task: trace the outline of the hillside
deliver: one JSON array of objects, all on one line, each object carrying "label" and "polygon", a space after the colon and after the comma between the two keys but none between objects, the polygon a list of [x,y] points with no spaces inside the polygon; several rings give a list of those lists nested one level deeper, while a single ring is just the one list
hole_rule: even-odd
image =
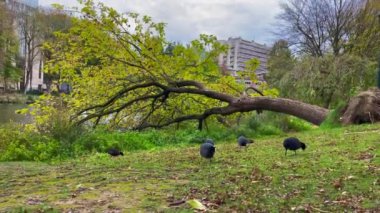
[{"label": "hillside", "polygon": [[258,140],[246,150],[237,148],[234,141],[216,142],[216,155],[212,162],[199,158],[199,146],[187,148],[127,153],[123,157],[112,158],[105,154],[97,154],[77,159],[52,164],[29,162],[0,162],[0,211],[39,210],[45,212],[70,212],[114,212],[161,211],[166,212],[193,211],[188,203],[176,202],[197,199],[209,209],[226,212],[239,211],[302,211],[323,212],[348,210],[353,211],[369,210],[375,212],[380,210],[380,125],[364,125],[328,130],[316,130],[288,135],[298,137],[308,145],[307,149],[298,151],[296,156],[290,151],[286,157],[282,145],[283,136]]}]

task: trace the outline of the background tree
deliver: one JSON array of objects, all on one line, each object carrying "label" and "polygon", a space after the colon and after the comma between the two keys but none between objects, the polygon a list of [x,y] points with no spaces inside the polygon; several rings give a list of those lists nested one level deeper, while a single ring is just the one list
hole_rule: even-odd
[{"label": "background tree", "polygon": [[[52,60],[52,51],[51,53],[48,43],[55,43],[57,40],[55,34],[59,32],[67,32],[72,25],[71,21],[71,17],[65,12],[63,6],[59,5],[53,5],[53,8],[43,9],[39,14],[40,18],[38,19],[41,23],[40,24],[42,27],[41,32],[41,36],[43,43],[41,50],[43,63],[46,63],[46,61]],[[46,84],[48,93],[52,90],[52,86],[54,83],[57,87],[57,90],[59,90],[59,73],[51,73],[45,70],[44,77],[44,83]]]},{"label": "background tree", "polygon": [[0,3],[0,77],[1,77],[4,90],[6,93],[10,82],[14,83],[19,81],[20,75],[20,70],[16,68],[16,61],[18,50],[18,43],[15,31],[14,24],[15,19],[14,15],[11,11],[7,9],[6,5],[4,3]]},{"label": "background tree", "polygon": [[284,40],[277,40],[274,44],[269,54],[268,63],[268,69],[269,71],[266,79],[269,85],[276,88],[280,89],[280,95],[283,97],[290,97],[294,96],[294,83],[291,83],[290,74],[294,67],[296,62],[296,60],[289,48],[288,42]]},{"label": "background tree", "polygon": [[274,46],[268,62],[269,73],[268,78],[271,85],[279,88],[281,96],[298,99],[322,106],[326,108],[334,107],[340,102],[346,102],[350,96],[375,85],[376,60],[380,46],[375,43],[379,41],[379,25],[376,15],[379,5],[377,1],[337,0],[326,0],[318,1],[304,0],[298,1],[290,0],[282,5],[283,13],[277,18],[284,24],[281,30],[286,32],[285,40],[296,53],[292,56],[290,49],[286,49],[285,42],[278,41]]},{"label": "background tree", "polygon": [[286,47],[282,48],[278,48],[278,43],[275,44],[269,57],[268,64],[269,73],[267,78],[269,84],[279,89],[281,96],[305,101],[314,104],[322,106],[325,108],[334,108],[341,102],[346,102],[352,96],[375,85],[376,73],[376,62],[358,56],[347,54],[340,56],[336,56],[329,54],[319,57],[314,57],[309,55],[305,55],[294,58]]},{"label": "background tree", "polygon": [[23,53],[21,58],[23,66],[22,68],[24,72],[23,75],[23,80],[21,84],[21,89],[24,93],[29,85],[30,89],[33,78],[33,67],[37,64],[42,62],[42,59],[40,49],[43,41],[41,36],[42,34],[42,26],[39,19],[41,17],[38,10],[33,9],[30,11],[19,11],[17,17],[21,40],[21,42],[23,45]]},{"label": "background tree", "polygon": [[352,30],[346,49],[352,54],[367,58],[373,61],[377,61],[380,54],[380,16],[380,1],[372,0],[367,0],[365,5],[361,9],[358,14],[353,24]]},{"label": "background tree", "polygon": [[[49,47],[44,47],[44,42],[54,42],[55,36],[55,32],[60,31],[64,31],[71,27],[71,19],[65,12],[62,6],[58,5],[54,5],[53,9],[47,8],[42,8],[17,11],[17,23],[19,28],[22,46],[23,46],[23,52],[21,60],[22,68],[24,71],[22,86],[22,91],[26,92],[26,87],[30,88],[33,77],[32,72],[37,64],[40,68],[45,62],[45,61],[50,59],[51,55],[49,51]],[[57,74],[46,73],[45,79],[44,79],[49,91],[53,80],[58,79]]]},{"label": "background tree", "polygon": [[322,56],[326,53],[329,52],[335,55],[338,55],[344,52],[348,39],[352,33],[355,20],[361,8],[365,4],[360,0],[322,0],[318,1],[310,0],[288,0],[286,3],[282,4],[283,13],[278,16],[278,19],[281,23],[278,31],[283,35],[285,31],[287,41],[301,53],[306,53],[315,56]]},{"label": "background tree", "polygon": [[305,56],[300,59],[289,73],[289,81],[295,86],[291,97],[328,108],[334,108],[341,102],[347,102],[349,98],[361,91],[366,90],[374,85],[375,85],[376,73],[376,63],[364,58],[346,54],[347,55],[337,57],[332,55],[326,55],[322,57],[317,57]]}]

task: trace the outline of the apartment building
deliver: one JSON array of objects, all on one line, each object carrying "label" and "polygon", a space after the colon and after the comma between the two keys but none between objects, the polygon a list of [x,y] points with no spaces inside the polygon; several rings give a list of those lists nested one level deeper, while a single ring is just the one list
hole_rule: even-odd
[{"label": "apartment building", "polygon": [[256,71],[257,78],[261,81],[265,81],[265,76],[268,72],[267,67],[267,61],[270,50],[270,48],[265,45],[260,44],[253,41],[248,41],[239,37],[237,38],[230,38],[227,40],[218,41],[229,46],[229,48],[226,54],[221,54],[218,59],[219,66],[226,68],[232,76],[236,77],[237,81],[241,81],[244,80],[244,84],[250,85],[252,82],[247,79],[241,79],[238,76],[238,72],[245,70],[245,62],[250,59],[256,58],[260,61],[260,65]]}]

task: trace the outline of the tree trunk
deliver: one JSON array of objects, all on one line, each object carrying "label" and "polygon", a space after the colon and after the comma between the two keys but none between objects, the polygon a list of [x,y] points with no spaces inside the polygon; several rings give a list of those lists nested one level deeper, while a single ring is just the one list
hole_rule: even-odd
[{"label": "tree trunk", "polygon": [[7,81],[5,75],[3,81],[4,79],[4,93],[7,93]]},{"label": "tree trunk", "polygon": [[24,92],[23,90],[24,94],[26,94],[26,93],[28,89],[27,89],[29,82],[29,76],[30,74],[27,67],[25,71],[25,73],[26,71],[25,76],[23,84]]},{"label": "tree trunk", "polygon": [[253,98],[244,100],[238,98],[238,102],[232,103],[232,105],[238,108],[242,112],[246,112],[254,110],[265,110],[283,113],[295,116],[299,118],[303,119],[316,125],[320,125],[324,121],[328,114],[329,110],[318,106],[305,103],[295,100],[283,98],[258,97]]}]

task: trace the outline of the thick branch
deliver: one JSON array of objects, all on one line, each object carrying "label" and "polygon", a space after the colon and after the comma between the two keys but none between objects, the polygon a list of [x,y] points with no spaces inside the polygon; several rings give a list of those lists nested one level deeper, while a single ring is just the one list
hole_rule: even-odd
[{"label": "thick branch", "polygon": [[173,93],[177,93],[184,94],[184,93],[191,94],[196,94],[204,96],[209,98],[218,100],[229,103],[233,102],[234,98],[235,100],[236,98],[230,95],[213,91],[209,90],[200,89],[188,88],[167,88],[166,90]]},{"label": "thick branch", "polygon": [[196,120],[200,122],[201,123],[202,122],[209,117],[209,116],[218,114],[221,115],[229,115],[239,111],[239,109],[229,105],[230,106],[222,107],[217,107],[206,110],[203,114],[196,114],[181,116],[161,124],[146,124],[140,125],[137,129],[139,130],[147,128],[161,128],[176,123],[180,123],[184,121],[192,120]]},{"label": "thick branch", "polygon": [[180,87],[193,86],[199,89],[203,89],[202,90],[206,89],[203,84],[200,83],[200,82],[189,80],[183,80],[185,81],[174,82],[173,85],[177,87]]},{"label": "thick branch", "polygon": [[246,94],[248,91],[249,90],[251,89],[258,93],[262,96],[264,96],[264,95],[261,91],[256,88],[252,86],[248,87],[245,89]]}]

